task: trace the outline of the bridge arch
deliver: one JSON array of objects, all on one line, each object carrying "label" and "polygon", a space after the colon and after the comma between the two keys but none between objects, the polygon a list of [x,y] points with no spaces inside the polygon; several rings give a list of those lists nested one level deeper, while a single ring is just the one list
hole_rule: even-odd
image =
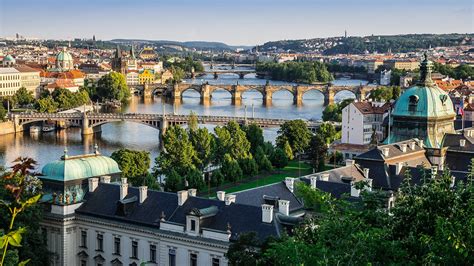
[{"label": "bridge arch", "polygon": [[351,98],[356,99],[358,99],[358,95],[359,93],[360,92],[349,89],[341,89],[334,92],[334,96],[335,100],[342,100]]},{"label": "bridge arch", "polygon": [[151,127],[155,129],[161,130],[161,121],[155,121],[157,120],[152,121],[134,120],[127,120],[115,119],[107,120],[95,121],[92,119],[91,118],[89,125],[89,127],[94,128],[101,126],[105,124],[113,123],[118,122],[127,122],[136,123]]}]

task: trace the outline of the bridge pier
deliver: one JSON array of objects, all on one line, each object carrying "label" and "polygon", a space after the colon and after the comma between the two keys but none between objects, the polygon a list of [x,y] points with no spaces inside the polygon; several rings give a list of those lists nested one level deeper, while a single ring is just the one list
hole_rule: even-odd
[{"label": "bridge pier", "polygon": [[143,97],[146,98],[151,98],[153,97],[153,93],[151,88],[150,87],[146,82],[143,86]]},{"label": "bridge pier", "polygon": [[16,116],[15,115],[13,120],[14,124],[14,129],[15,133],[24,131],[24,126],[20,124],[20,121],[18,117]]},{"label": "bridge pier", "polygon": [[201,85],[201,104],[207,106],[209,106],[211,102],[211,92],[209,84],[206,83],[206,84]]},{"label": "bridge pier", "polygon": [[267,89],[267,88],[266,86],[264,90],[263,101],[263,105],[266,106],[272,106],[272,96],[273,92]]},{"label": "bridge pier", "polygon": [[244,79],[245,73],[239,73],[239,79]]},{"label": "bridge pier", "polygon": [[214,79],[218,79],[218,73],[216,72],[214,72]]},{"label": "bridge pier", "polygon": [[334,96],[335,94],[333,90],[329,87],[328,87],[325,94],[324,95],[324,106],[326,106],[330,104],[334,104]]},{"label": "bridge pier", "polygon": [[294,104],[297,106],[302,106],[303,104],[303,95],[304,93],[302,87],[298,86],[295,86],[294,93]]}]

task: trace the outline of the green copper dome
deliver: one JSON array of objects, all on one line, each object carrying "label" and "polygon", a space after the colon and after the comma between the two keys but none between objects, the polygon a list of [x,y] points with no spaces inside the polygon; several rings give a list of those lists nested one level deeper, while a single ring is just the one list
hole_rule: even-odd
[{"label": "green copper dome", "polygon": [[59,52],[56,57],[56,60],[59,61],[71,61],[73,60],[72,55],[68,52],[64,50],[60,52]]},{"label": "green copper dome", "polygon": [[54,161],[47,164],[42,168],[42,172],[43,176],[40,178],[45,179],[59,181],[68,181],[108,175],[116,174],[121,172],[117,163],[112,159],[106,156],[103,156],[99,154],[93,154],[89,155],[68,157],[67,155],[63,156],[60,160]]},{"label": "green copper dome", "polygon": [[441,89],[435,86],[431,87],[416,85],[408,89],[400,96],[395,105],[392,115],[395,116],[412,116],[430,118],[438,117],[453,116],[455,115],[453,104],[449,96]]},{"label": "green copper dome", "polygon": [[3,61],[6,62],[15,62],[16,60],[10,55],[8,55],[4,57]]}]

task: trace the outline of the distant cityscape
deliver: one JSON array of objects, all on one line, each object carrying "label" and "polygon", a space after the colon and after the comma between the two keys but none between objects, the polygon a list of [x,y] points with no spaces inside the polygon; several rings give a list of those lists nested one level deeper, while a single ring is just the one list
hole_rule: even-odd
[{"label": "distant cityscape", "polygon": [[218,42],[194,41],[186,42],[132,39],[101,40],[100,36],[59,40],[31,38],[20,33],[0,39],[0,198],[1,212],[0,249],[3,255],[0,265],[271,265],[375,265],[398,264],[472,265],[474,261],[474,126],[474,34],[405,34],[389,36],[352,36],[346,31],[338,37],[274,41],[246,46],[234,46]]}]

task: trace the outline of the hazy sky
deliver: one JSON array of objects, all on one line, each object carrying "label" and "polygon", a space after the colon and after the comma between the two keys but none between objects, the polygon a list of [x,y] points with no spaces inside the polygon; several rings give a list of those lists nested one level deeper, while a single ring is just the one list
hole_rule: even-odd
[{"label": "hazy sky", "polygon": [[117,0],[0,0],[0,37],[12,36],[16,33],[31,37],[60,39],[90,37],[95,34],[98,39],[129,38],[173,40],[183,41],[192,40],[221,41],[229,44],[252,45],[272,40],[341,36],[346,29],[349,35],[391,34],[412,33],[446,33],[450,32],[467,33],[474,32],[474,0],[286,0],[151,0],[145,1]]}]

